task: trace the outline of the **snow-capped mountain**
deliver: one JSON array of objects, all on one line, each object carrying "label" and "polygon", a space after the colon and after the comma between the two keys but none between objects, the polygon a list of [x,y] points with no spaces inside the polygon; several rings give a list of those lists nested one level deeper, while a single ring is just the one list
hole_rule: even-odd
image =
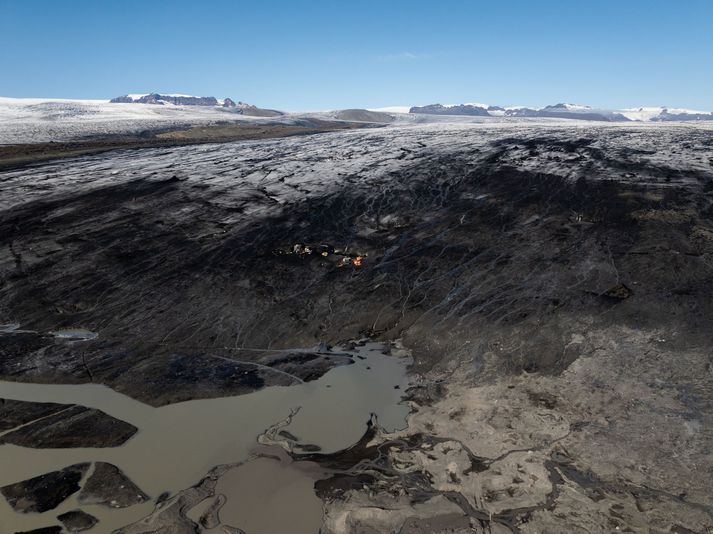
[{"label": "snow-capped mountain", "polygon": [[162,128],[178,128],[222,122],[252,122],[266,117],[281,121],[284,113],[240,103],[232,107],[219,105],[154,105],[134,103],[111,103],[107,100],[83,100],[40,98],[9,98],[0,96],[0,145],[7,144],[68,141],[93,136],[133,135],[146,130]]},{"label": "snow-capped mountain", "polygon": [[569,119],[609,122],[621,122],[634,121],[638,122],[661,121],[690,121],[713,120],[713,113],[678,108],[656,107],[647,107],[616,110],[603,109],[577,104],[561,103],[540,108],[522,107],[505,107],[470,103],[472,104],[448,105],[434,104],[423,106],[417,106],[410,108],[409,112],[414,113],[444,115],[459,115],[509,117],[537,117]]},{"label": "snow-capped mountain", "polygon": [[632,108],[619,111],[629,119],[635,121],[682,121],[705,120],[713,120],[713,113],[680,108],[654,107],[643,107],[639,108]]},{"label": "snow-capped mountain", "polygon": [[179,94],[169,94],[147,93],[145,94],[129,94],[117,97],[110,100],[111,103],[127,103],[156,104],[161,105],[165,104],[182,105],[212,106],[233,107],[237,106],[233,99],[227,98],[220,100],[212,96],[206,97],[200,97],[191,95]]},{"label": "snow-capped mountain", "polygon": [[441,115],[458,115],[481,116],[489,116],[489,114],[485,108],[480,105],[476,104],[446,105],[437,104],[427,105],[428,106],[410,108],[409,113],[417,113]]},{"label": "snow-capped mountain", "polygon": [[505,112],[505,116],[528,117],[543,117],[573,119],[612,122],[621,122],[630,120],[619,112],[608,110],[596,109],[583,105],[560,103],[559,104],[547,106],[543,108],[535,109],[528,108],[510,109]]},{"label": "snow-capped mountain", "polygon": [[116,104],[147,104],[162,105],[215,107],[226,108],[237,113],[244,115],[270,117],[283,115],[283,113],[275,110],[259,108],[256,106],[239,101],[237,103],[230,98],[218,99],[212,96],[203,97],[183,94],[170,94],[147,93],[143,94],[128,94],[111,99],[109,102]]}]

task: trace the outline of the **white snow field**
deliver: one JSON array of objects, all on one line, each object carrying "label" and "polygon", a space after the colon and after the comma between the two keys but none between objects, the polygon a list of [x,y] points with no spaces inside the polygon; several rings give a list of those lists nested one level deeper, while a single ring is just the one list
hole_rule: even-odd
[{"label": "white snow field", "polygon": [[185,106],[123,103],[113,103],[103,100],[23,99],[0,97],[0,144],[12,144],[68,141],[85,138],[89,136],[135,134],[145,130],[211,124],[221,121],[237,121],[258,122],[268,120],[272,122],[290,122],[288,118],[274,117],[269,119],[242,115],[233,108],[202,106]]},{"label": "white snow field", "polygon": [[[303,119],[339,120],[338,111],[323,111],[291,113],[276,117],[259,117],[242,115],[239,108],[226,108],[219,106],[183,106],[168,104],[111,103],[105,100],[83,100],[0,97],[0,145],[75,141],[97,136],[135,135],[149,130],[183,128],[192,126],[231,122],[282,124],[293,124]],[[388,113],[396,119],[388,128],[412,125],[467,125],[471,124],[508,125],[569,125],[573,127],[585,127],[593,125],[591,121],[568,118],[512,117],[494,111],[491,116],[475,116],[412,114],[407,106],[393,106],[368,110]],[[643,107],[616,111],[632,121],[617,123],[618,127],[655,126],[663,114],[675,115],[705,113],[678,108]],[[574,112],[584,112],[592,109],[585,106],[566,104],[567,109]],[[705,122],[713,125],[713,121],[686,121],[688,127]],[[669,123],[678,123],[669,119]]]}]

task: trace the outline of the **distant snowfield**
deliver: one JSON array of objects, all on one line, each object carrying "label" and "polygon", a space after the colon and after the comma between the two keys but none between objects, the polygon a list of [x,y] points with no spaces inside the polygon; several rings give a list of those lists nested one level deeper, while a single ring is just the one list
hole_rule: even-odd
[{"label": "distant snowfield", "polygon": [[112,103],[105,100],[80,100],[31,98],[23,99],[0,97],[0,144],[14,144],[77,140],[88,136],[134,134],[145,130],[168,127],[187,127],[193,125],[209,125],[219,121],[244,122],[258,122],[263,121],[280,122],[280,118],[267,119],[240,115],[233,109],[218,107]]},{"label": "distant snowfield", "polygon": [[[601,109],[579,104],[565,103],[555,107],[549,106],[553,112],[560,110],[575,113],[598,113],[605,115],[619,114],[632,121],[641,122],[660,121],[663,116],[688,115],[709,115],[711,112],[681,108],[663,107],[665,106],[616,109]],[[443,108],[451,108],[461,106],[471,106],[486,109],[491,117],[506,117],[506,111],[511,111],[529,109],[535,111],[542,111],[548,108],[525,106],[513,106],[495,107],[498,109],[490,109],[495,106],[483,103],[471,102],[462,104],[444,104]],[[391,113],[409,113],[410,106],[391,106],[378,108],[369,108],[369,111],[375,111]]]},{"label": "distant snowfield", "polygon": [[640,108],[632,108],[620,110],[619,112],[630,120],[637,121],[651,121],[665,112],[674,115],[686,114],[691,115],[704,115],[710,112],[679,108],[653,107],[642,107]]},{"label": "distant snowfield", "polygon": [[[208,125],[220,122],[270,123],[294,124],[296,120],[307,118],[335,120],[335,112],[290,113],[284,116],[267,118],[240,115],[235,108],[122,103],[111,103],[105,100],[80,100],[41,98],[29,98],[23,99],[0,97],[0,145],[51,142],[64,142],[96,136],[129,135],[162,128],[185,128],[196,125]],[[389,126],[446,125],[490,124],[494,126],[512,124],[570,125],[576,127],[591,126],[591,122],[569,119],[493,116],[488,117],[409,114],[410,106],[388,106],[368,110],[392,114],[397,119]],[[666,110],[670,113],[699,113],[691,110],[658,107],[627,109],[620,112],[632,120],[644,122],[621,122],[618,126],[646,125],[650,126],[661,123],[648,122]],[[568,105],[568,109],[586,109],[585,106]]]}]

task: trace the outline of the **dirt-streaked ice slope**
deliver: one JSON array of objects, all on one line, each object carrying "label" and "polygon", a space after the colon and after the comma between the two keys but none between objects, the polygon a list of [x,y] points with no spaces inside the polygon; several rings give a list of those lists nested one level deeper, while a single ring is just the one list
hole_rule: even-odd
[{"label": "dirt-streaked ice slope", "polygon": [[[416,386],[404,392],[413,409],[407,430],[391,435],[371,430],[363,444],[339,456],[293,455],[329,470],[314,488],[325,504],[323,532],[705,532],[713,526],[713,361],[713,130],[705,125],[616,125],[492,122],[478,124],[441,121],[284,139],[114,152],[0,172],[0,323],[16,324],[27,333],[0,334],[0,379],[28,382],[101,383],[152,405],[242,393],[270,384],[269,373],[253,373],[248,382],[234,378],[245,371],[230,358],[266,365],[262,350],[330,343],[367,336],[400,341],[413,352]],[[157,513],[125,532],[154,532],[158,520],[190,525],[182,501],[168,514]],[[78,344],[46,334],[63,328],[86,329],[99,335]],[[199,488],[215,487],[216,471]]]}]

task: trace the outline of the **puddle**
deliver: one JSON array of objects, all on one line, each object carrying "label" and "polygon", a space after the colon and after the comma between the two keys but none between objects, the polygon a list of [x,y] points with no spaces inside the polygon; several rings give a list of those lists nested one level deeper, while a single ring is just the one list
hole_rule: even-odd
[{"label": "puddle", "polygon": [[244,530],[247,534],[303,533],[315,534],[319,532],[322,514],[322,502],[315,496],[313,488],[315,479],[300,471],[296,465],[286,466],[274,459],[259,458],[229,472],[221,478],[216,487],[216,494],[226,495],[227,502],[220,512],[220,519],[223,524]]},{"label": "puddle", "polygon": [[[75,403],[102,410],[139,428],[137,434],[121,447],[105,449],[31,449],[8,445],[0,445],[0,487],[79,462],[102,461],[115,464],[153,499],[165,491],[175,493],[196,483],[215,465],[245,460],[256,445],[256,437],[270,426],[288,416],[292,408],[302,407],[291,424],[284,429],[305,443],[318,445],[325,452],[334,452],[359,441],[371,412],[378,414],[380,425],[389,431],[404,427],[409,408],[398,402],[407,385],[407,359],[381,355],[381,344],[370,343],[360,349],[353,365],[334,368],[317,380],[288,387],[271,387],[248,395],[189,401],[155,409],[100,385],[53,385],[0,382],[0,397],[39,402]],[[295,468],[266,460],[257,460],[228,473],[218,490],[237,497],[222,509],[223,524],[238,526],[251,525],[249,532],[276,532],[259,526],[261,522],[272,525],[276,515],[291,516],[292,502],[296,499],[310,509],[316,509],[311,479],[292,475]],[[55,516],[78,507],[75,494],[58,507],[42,514],[20,514],[13,511],[0,496],[0,523],[2,534],[57,524]],[[97,506],[81,506],[83,510],[99,518],[101,522],[89,532],[109,532],[143,517],[153,509],[152,502],[118,510]],[[266,485],[272,480],[285,480],[285,490],[268,497]],[[305,514],[311,526],[316,516]],[[294,533],[315,531],[290,529]],[[274,509],[289,506],[285,511]]]}]

